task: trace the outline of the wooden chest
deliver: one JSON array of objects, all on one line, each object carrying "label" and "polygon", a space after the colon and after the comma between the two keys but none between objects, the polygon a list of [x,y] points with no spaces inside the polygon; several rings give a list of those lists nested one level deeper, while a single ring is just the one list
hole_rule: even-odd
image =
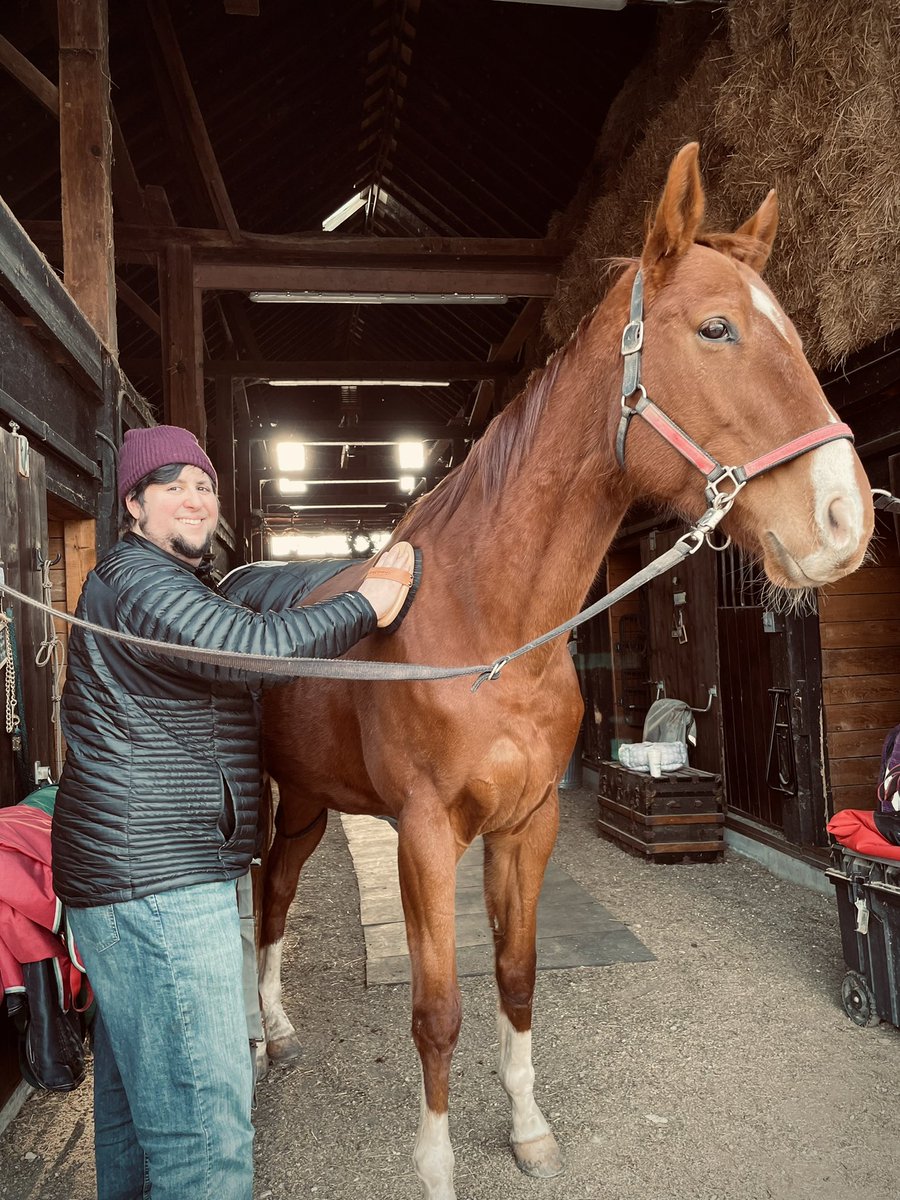
[{"label": "wooden chest", "polygon": [[723,780],[721,776],[691,768],[665,773],[658,779],[611,762],[603,762],[599,769],[599,834],[657,861],[676,861],[685,857],[705,861],[715,860],[724,850]]}]

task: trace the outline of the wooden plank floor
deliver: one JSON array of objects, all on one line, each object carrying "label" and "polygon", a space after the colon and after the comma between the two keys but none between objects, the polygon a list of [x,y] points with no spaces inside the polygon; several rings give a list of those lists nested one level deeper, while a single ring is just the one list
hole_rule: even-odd
[{"label": "wooden plank floor", "polygon": [[[361,920],[365,934],[367,986],[409,982],[409,963],[397,868],[397,834],[389,823],[372,816],[341,816],[353,860],[359,888]],[[551,862],[547,869],[538,912],[538,969],[555,969],[653,960],[653,956],[626,926],[616,920],[562,869]],[[457,869],[456,908],[457,963],[459,976],[493,974],[493,941],[485,913],[482,885],[483,847],[480,838],[467,850]]]}]

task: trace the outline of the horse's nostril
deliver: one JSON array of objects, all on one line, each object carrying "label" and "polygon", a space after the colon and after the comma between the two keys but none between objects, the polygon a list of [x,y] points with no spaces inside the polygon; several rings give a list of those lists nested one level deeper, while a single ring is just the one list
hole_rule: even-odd
[{"label": "horse's nostril", "polygon": [[839,544],[843,544],[850,539],[853,527],[852,512],[847,500],[843,498],[837,498],[830,503],[827,510],[828,525],[831,532],[833,541]]}]

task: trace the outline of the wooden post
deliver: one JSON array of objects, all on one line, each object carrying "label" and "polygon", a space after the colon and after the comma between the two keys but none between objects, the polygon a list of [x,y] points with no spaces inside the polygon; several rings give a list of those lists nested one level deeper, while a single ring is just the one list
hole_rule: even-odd
[{"label": "wooden post", "polygon": [[110,351],[117,353],[111,183],[111,156],[112,130],[110,112],[107,0],[59,0],[59,97],[64,281],[68,290]]},{"label": "wooden post", "polygon": [[164,406],[166,422],[192,430],[204,446],[206,437],[206,416],[203,393],[202,297],[194,287],[192,253],[189,247],[171,242],[166,249],[165,266],[161,279]]},{"label": "wooden post", "polygon": [[216,383],[215,427],[217,452],[215,465],[218,473],[220,502],[224,518],[231,526],[237,536],[238,531],[235,523],[236,503],[236,477],[235,432],[233,396],[233,383],[231,378],[217,378]]}]

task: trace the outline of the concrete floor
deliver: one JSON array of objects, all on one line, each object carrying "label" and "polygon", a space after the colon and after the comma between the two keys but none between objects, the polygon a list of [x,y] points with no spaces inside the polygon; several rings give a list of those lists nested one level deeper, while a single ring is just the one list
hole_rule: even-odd
[{"label": "concrete floor", "polygon": [[[459,1200],[893,1200],[900,1194],[900,1148],[895,1127],[900,1034],[890,1025],[864,1030],[850,1023],[839,1004],[843,962],[833,899],[779,879],[732,851],[722,864],[665,866],[643,862],[596,838],[592,793],[567,792],[555,860],[653,952],[657,961],[539,972],[535,1014],[536,1093],[565,1151],[567,1174],[544,1184],[518,1174],[506,1145],[506,1103],[495,1074],[494,993],[489,977],[463,978],[464,1026],[454,1063],[451,1114]],[[409,1038],[409,985],[364,987],[365,952],[350,858],[339,821],[332,819],[324,843],[307,867],[293,912],[286,963],[286,1005],[307,1047],[298,1065],[272,1073],[259,1089],[256,1200],[302,1197],[318,1200],[419,1200],[420,1190],[409,1161],[418,1109],[418,1063]],[[1,1200],[88,1200],[93,1194],[89,1087],[68,1096],[33,1096],[0,1141]]]}]

